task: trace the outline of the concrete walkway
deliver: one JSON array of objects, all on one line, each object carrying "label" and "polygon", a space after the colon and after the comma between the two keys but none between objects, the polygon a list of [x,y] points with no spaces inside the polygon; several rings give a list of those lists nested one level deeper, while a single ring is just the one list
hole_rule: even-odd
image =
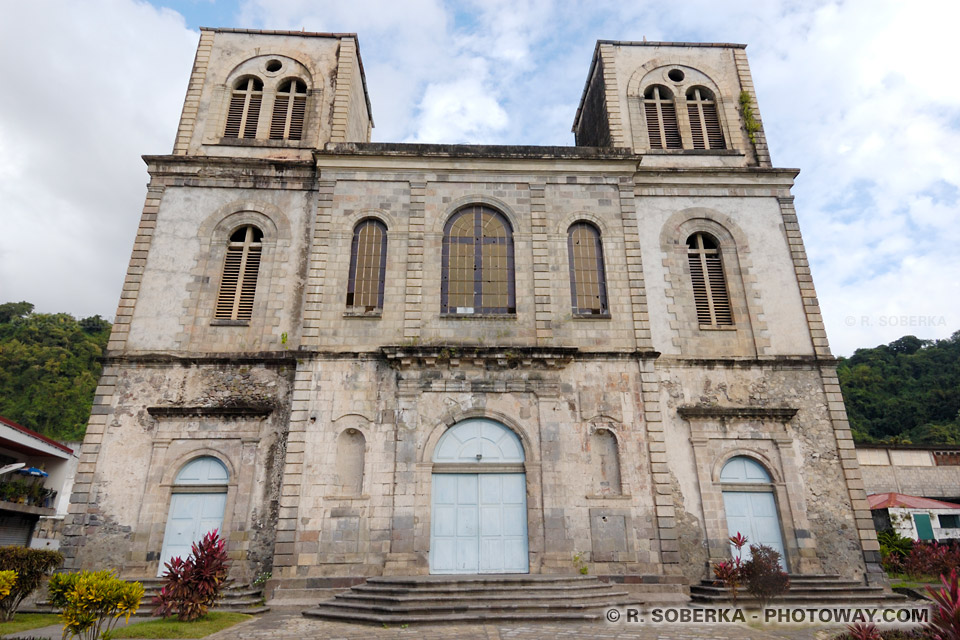
[{"label": "concrete walkway", "polygon": [[290,610],[276,610],[210,636],[206,640],[305,640],[309,639],[344,640],[527,640],[582,639],[701,640],[829,640],[843,629],[818,627],[773,627],[755,628],[741,624],[713,625],[654,625],[598,622],[594,623],[530,624],[514,623],[476,625],[412,625],[406,628],[347,624],[302,617],[300,609]]}]

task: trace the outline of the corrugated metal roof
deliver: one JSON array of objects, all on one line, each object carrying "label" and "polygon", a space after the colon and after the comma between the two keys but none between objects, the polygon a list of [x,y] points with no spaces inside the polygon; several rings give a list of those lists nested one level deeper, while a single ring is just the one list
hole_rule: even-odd
[{"label": "corrugated metal roof", "polygon": [[893,507],[899,507],[921,509],[960,509],[960,504],[951,503],[922,497],[896,493],[881,493],[867,496],[868,503],[871,510],[880,509],[885,509]]}]

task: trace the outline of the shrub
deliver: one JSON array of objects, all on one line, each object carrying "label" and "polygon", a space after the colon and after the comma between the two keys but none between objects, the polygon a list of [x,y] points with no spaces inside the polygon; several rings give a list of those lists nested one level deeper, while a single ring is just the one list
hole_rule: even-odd
[{"label": "shrub", "polygon": [[725,561],[714,565],[713,570],[716,577],[724,586],[730,590],[732,599],[735,607],[737,603],[738,591],[742,578],[742,549],[746,544],[748,539],[739,532],[735,536],[731,536],[729,540],[736,549],[736,554],[731,561]]},{"label": "shrub", "polygon": [[921,542],[915,542],[909,552],[903,557],[902,561],[888,560],[883,567],[889,571],[898,573],[902,572],[912,577],[948,575],[954,569],[960,567],[960,548],[955,543]]},{"label": "shrub", "polygon": [[10,593],[15,585],[17,577],[16,571],[9,570],[0,571],[0,600],[7,597]]},{"label": "shrub", "polygon": [[0,571],[16,571],[16,582],[12,585],[9,594],[0,601],[0,621],[11,621],[21,602],[37,588],[45,575],[57,568],[63,563],[63,557],[59,552],[39,549],[32,549],[16,546],[0,547]]},{"label": "shrub", "polygon": [[941,575],[941,582],[943,586],[939,589],[932,587],[927,587],[928,593],[936,604],[936,609],[933,613],[929,627],[935,640],[960,640],[960,589],[958,589],[958,577],[956,569],[951,569],[949,579]]},{"label": "shrub", "polygon": [[50,580],[48,590],[51,604],[61,609],[60,617],[64,623],[64,638],[76,637],[85,640],[96,640],[103,637],[109,637],[111,631],[122,616],[127,620],[138,610],[144,591],[143,586],[138,582],[128,582],[118,579],[112,572],[104,570],[95,572],[63,573],[53,575]]},{"label": "shrub", "polygon": [[895,531],[891,529],[887,529],[878,533],[878,541],[880,545],[881,554],[884,556],[895,555],[902,557],[908,555],[913,546],[913,540],[900,535]]},{"label": "shrub", "polygon": [[743,563],[741,573],[743,582],[746,586],[747,591],[759,601],[760,608],[764,609],[769,601],[787,592],[790,587],[789,577],[782,569],[779,563],[780,553],[765,545],[750,545],[751,558]]},{"label": "shrub", "polygon": [[229,564],[224,542],[215,530],[204,536],[200,542],[192,544],[192,553],[185,561],[178,557],[165,564],[166,569],[163,578],[167,581],[154,601],[157,606],[154,612],[156,616],[166,617],[176,614],[181,621],[192,621],[206,614],[210,607],[220,598],[223,584],[227,576]]}]

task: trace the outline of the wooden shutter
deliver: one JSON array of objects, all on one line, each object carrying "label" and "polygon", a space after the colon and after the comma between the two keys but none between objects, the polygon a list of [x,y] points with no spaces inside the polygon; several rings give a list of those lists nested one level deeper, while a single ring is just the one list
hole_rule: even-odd
[{"label": "wooden shutter", "polygon": [[245,95],[240,93],[233,93],[228,111],[227,120],[224,136],[226,138],[239,138],[241,124],[243,117],[245,99]]},{"label": "wooden shutter", "polygon": [[664,148],[660,133],[660,127],[657,106],[655,103],[647,102],[645,108],[646,119],[651,148],[660,149]]},{"label": "wooden shutter", "polygon": [[733,324],[731,309],[722,266],[721,256],[718,254],[706,255],[707,276],[713,308],[715,324],[722,326],[729,326]]},{"label": "wooden shutter", "polygon": [[710,149],[725,149],[725,144],[719,120],[717,108],[716,104],[703,104],[703,115],[706,127],[706,133],[709,143]]},{"label": "wooden shutter", "polygon": [[289,96],[285,95],[277,95],[275,100],[270,130],[270,139],[279,140],[283,140],[286,126],[289,101]]},{"label": "wooden shutter", "polygon": [[694,296],[698,322],[700,324],[712,324],[708,297],[706,280],[702,264],[699,253],[691,252],[688,257]]},{"label": "wooden shutter", "polygon": [[700,111],[697,104],[688,104],[688,113],[691,130],[692,143],[694,149],[706,149],[702,125],[701,127]]},{"label": "wooden shutter", "polygon": [[666,102],[660,103],[663,119],[663,126],[665,137],[665,148],[670,149],[682,149],[682,144],[678,125],[676,112],[674,104]]},{"label": "wooden shutter", "polygon": [[297,95],[294,99],[293,108],[291,114],[291,118],[288,138],[291,140],[301,140],[305,116],[306,97]]},{"label": "wooden shutter", "polygon": [[243,247],[228,247],[225,259],[223,272],[217,304],[215,318],[233,319],[234,306],[240,277],[240,273],[243,257]]},{"label": "wooden shutter", "polygon": [[239,302],[237,309],[237,319],[244,320],[249,320],[252,316],[253,307],[256,288],[261,257],[261,247],[257,246],[250,246],[245,260],[243,271],[243,277],[240,289]]},{"label": "wooden shutter", "polygon": [[244,129],[244,133],[243,137],[250,139],[256,138],[260,109],[262,98],[262,94],[252,94],[250,96]]}]

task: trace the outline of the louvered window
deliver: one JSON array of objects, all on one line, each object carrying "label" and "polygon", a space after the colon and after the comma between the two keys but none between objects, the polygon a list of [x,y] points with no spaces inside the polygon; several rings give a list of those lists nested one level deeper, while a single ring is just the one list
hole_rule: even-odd
[{"label": "louvered window", "polygon": [[215,314],[216,319],[249,320],[252,315],[262,249],[262,231],[254,226],[244,226],[233,232],[228,243]]},{"label": "louvered window", "polygon": [[285,81],[278,89],[274,105],[270,131],[270,139],[277,140],[301,140],[302,136],[306,107],[306,86],[304,82],[296,79]]},{"label": "louvered window", "polygon": [[251,139],[256,138],[263,92],[263,82],[257,78],[247,77],[238,81],[232,94],[227,116],[227,120],[224,132],[224,138],[238,138]]},{"label": "louvered window", "polygon": [[568,233],[568,243],[572,304],[573,313],[580,316],[605,315],[609,313],[606,289],[602,247],[599,232],[592,224],[580,222],[571,226]]},{"label": "louvered window", "polygon": [[693,149],[725,149],[725,144],[722,129],[720,124],[716,102],[712,93],[703,87],[693,87],[687,93],[687,107],[691,130]]},{"label": "louvered window", "polygon": [[733,326],[733,319],[728,291],[725,280],[720,250],[717,241],[707,233],[695,233],[687,239],[688,259],[698,320],[700,325],[713,326]]},{"label": "louvered window", "polygon": [[645,90],[643,103],[651,149],[681,149],[682,145],[673,95],[666,87],[659,85],[654,85]]},{"label": "louvered window", "polygon": [[361,222],[355,227],[352,241],[349,277],[346,305],[353,308],[359,308],[365,311],[374,311],[383,307],[387,248],[387,228],[381,221],[369,219]]},{"label": "louvered window", "polygon": [[454,214],[445,226],[442,251],[441,312],[457,314],[512,314],[516,312],[512,231],[508,221],[502,214],[490,208],[478,205],[467,207]]}]

